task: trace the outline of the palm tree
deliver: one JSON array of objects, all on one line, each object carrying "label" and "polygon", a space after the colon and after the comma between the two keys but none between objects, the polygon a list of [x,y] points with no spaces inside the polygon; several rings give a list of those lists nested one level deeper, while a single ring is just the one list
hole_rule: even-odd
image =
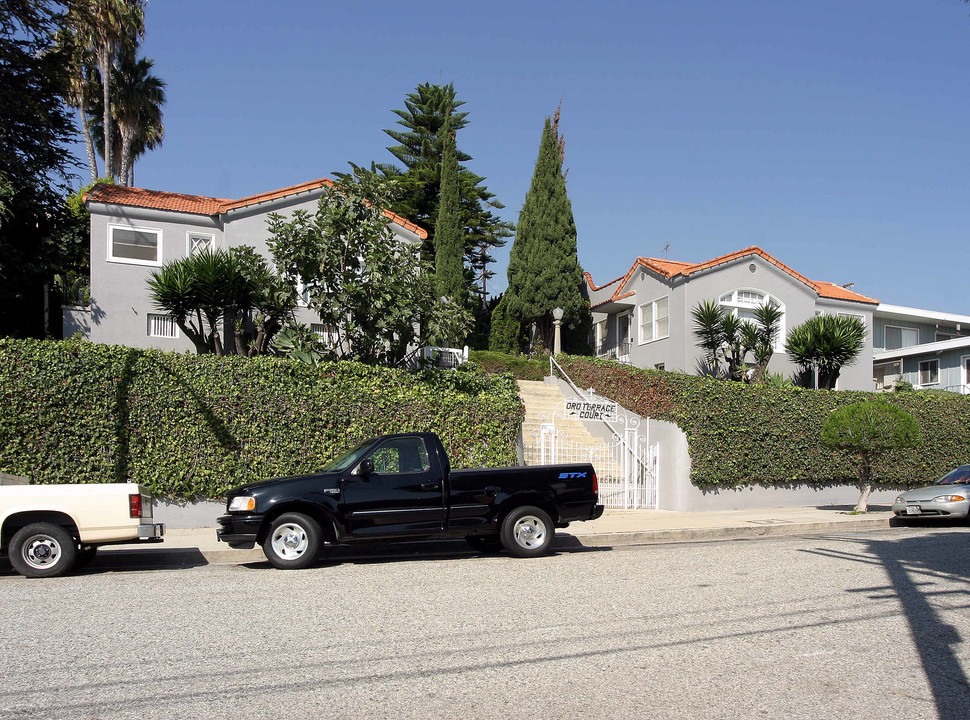
[{"label": "palm tree", "polygon": [[816,316],[794,328],[788,334],[785,347],[794,362],[800,366],[806,374],[818,375],[817,387],[821,389],[834,389],[842,367],[854,364],[863,348],[867,334],[864,322],[860,318],[853,316]]},{"label": "palm tree", "polygon": [[[691,312],[694,323],[694,333],[699,341],[696,345],[703,349],[705,362],[712,373],[733,380],[754,383],[763,381],[781,325],[783,311],[775,305],[767,304],[757,307],[753,313],[755,322],[744,320],[724,311],[716,301],[708,300],[698,304]],[[754,357],[754,365],[747,365],[747,357],[750,352]],[[726,370],[722,369],[720,364],[722,357],[727,364]]]},{"label": "palm tree", "polygon": [[[120,55],[118,65],[113,71],[112,111],[113,165],[108,171],[124,185],[133,186],[133,168],[135,159],[148,150],[156,148],[164,138],[164,128],[161,108],[165,101],[165,91],[166,83],[151,72],[155,62],[149,58],[142,58],[136,61],[131,53],[125,52]],[[92,132],[97,150],[104,156],[104,131],[99,100],[92,109],[97,118],[92,124]]]},{"label": "palm tree", "polygon": [[91,100],[100,90],[96,80],[96,69],[94,59],[90,49],[78,41],[77,34],[66,25],[58,31],[57,44],[67,59],[69,67],[64,97],[67,104],[78,112],[81,120],[82,129],[89,166],[91,184],[99,178],[90,113]]},{"label": "palm tree", "polygon": [[105,136],[104,148],[106,173],[112,173],[113,164],[113,145],[111,117],[111,99],[112,68],[120,50],[124,47],[134,47],[144,33],[144,4],[142,0],[86,0],[82,2],[71,3],[68,12],[68,24],[73,28],[77,41],[94,59],[99,71],[102,87],[102,124]]}]

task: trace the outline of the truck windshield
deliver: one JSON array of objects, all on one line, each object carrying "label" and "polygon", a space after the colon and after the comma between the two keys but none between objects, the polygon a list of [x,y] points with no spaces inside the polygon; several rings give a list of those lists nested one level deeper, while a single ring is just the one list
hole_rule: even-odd
[{"label": "truck windshield", "polygon": [[355,464],[374,443],[374,438],[365,441],[354,448],[340,455],[322,467],[320,471],[327,472],[333,472],[342,471]]}]

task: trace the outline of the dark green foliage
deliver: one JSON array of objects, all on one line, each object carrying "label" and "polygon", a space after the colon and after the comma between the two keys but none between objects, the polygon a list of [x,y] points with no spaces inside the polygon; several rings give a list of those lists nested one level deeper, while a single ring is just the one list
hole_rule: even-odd
[{"label": "dark green foliage", "polygon": [[71,228],[73,220],[62,205],[73,162],[67,145],[75,136],[71,118],[60,100],[66,86],[65,58],[53,48],[53,35],[60,21],[57,4],[41,0],[20,0],[0,3],[0,335],[44,335],[43,287],[62,266],[61,254],[74,251]]},{"label": "dark green foliage", "polygon": [[[577,254],[577,233],[562,171],[562,163],[551,121],[546,118],[532,182],[519,217],[515,239],[510,255],[508,271],[508,288],[499,307],[505,316],[504,322],[515,321],[522,329],[535,323],[545,348],[552,348],[554,343],[553,308],[563,308],[563,349],[575,352],[578,345],[588,346],[588,334],[591,321],[588,302],[583,294],[585,279]],[[489,344],[491,349],[504,349],[504,340]],[[509,331],[502,326],[501,332],[506,335]]]},{"label": "dark green foliage", "polygon": [[474,370],[413,372],[375,368],[345,361],[312,366],[275,357],[244,358],[186,355],[70,341],[0,340],[0,470],[44,483],[133,481],[147,485],[155,495],[177,498],[217,497],[236,485],[277,476],[312,471],[349,446],[373,435],[403,431],[433,431],[442,436],[455,467],[506,466],[515,463],[515,442],[523,411],[511,376],[486,377]]},{"label": "dark green foliage", "polygon": [[[668,372],[638,369],[606,361],[564,356],[559,363],[579,387],[590,387],[640,415],[676,423],[688,437],[692,465],[690,478],[698,486],[732,487],[750,485],[857,485],[857,470],[844,454],[823,445],[821,431],[832,412],[849,404],[874,398],[870,392],[818,392],[800,388],[745,385]],[[878,487],[922,486],[970,458],[970,396],[911,392],[889,394],[885,401],[912,414],[922,431],[923,441],[917,450],[895,451],[892,462],[880,465],[873,480]]]},{"label": "dark green foliage", "polygon": [[826,446],[842,452],[855,464],[858,474],[858,484],[862,494],[857,511],[866,512],[866,501],[873,484],[873,465],[879,459],[896,451],[918,447],[922,439],[919,425],[908,411],[881,399],[854,403],[841,407],[830,415],[822,428],[821,439]]},{"label": "dark green foliage", "polygon": [[522,351],[525,345],[525,340],[520,322],[509,313],[509,303],[506,299],[509,293],[505,293],[500,298],[492,313],[488,345],[489,350],[502,353],[516,354]]},{"label": "dark green foliage", "polygon": [[[464,304],[467,297],[463,267],[464,245],[462,234],[459,187],[459,169],[456,156],[455,138],[452,129],[449,112],[442,130],[443,140],[443,158],[441,164],[441,191],[435,227],[436,248],[435,259],[435,269],[436,291],[440,297],[447,298],[458,304]],[[450,338],[456,347],[464,344],[464,338]]]},{"label": "dark green foliage", "polygon": [[835,389],[841,368],[855,363],[864,346],[867,333],[864,323],[860,318],[853,316],[832,316],[824,315],[811,318],[789,332],[785,347],[792,360],[801,367],[805,376],[817,375],[819,389]]},{"label": "dark green foliage", "polygon": [[[450,115],[451,133],[455,134],[467,125],[467,112],[455,112],[466,103],[457,99],[454,86],[423,83],[405,97],[405,109],[392,111],[399,117],[398,123],[404,130],[384,130],[398,144],[387,148],[404,167],[381,163],[375,166],[386,176],[397,180],[396,189],[387,207],[430,231],[424,248],[427,259],[433,262],[437,245],[435,227],[438,218],[445,139],[443,130],[446,118]],[[505,206],[483,185],[485,178],[477,175],[461,165],[473,159],[456,147],[459,193],[459,221],[466,259],[471,270],[470,285],[477,285],[480,304],[485,304],[487,280],[495,274],[488,268],[494,261],[490,250],[505,245],[505,238],[512,235],[512,227],[493,213]]]},{"label": "dark green foliage", "polygon": [[508,373],[517,379],[526,380],[540,381],[549,374],[549,362],[547,358],[539,358],[531,359],[525,356],[489,351],[470,351],[469,360],[477,364],[485,373],[490,374]]}]

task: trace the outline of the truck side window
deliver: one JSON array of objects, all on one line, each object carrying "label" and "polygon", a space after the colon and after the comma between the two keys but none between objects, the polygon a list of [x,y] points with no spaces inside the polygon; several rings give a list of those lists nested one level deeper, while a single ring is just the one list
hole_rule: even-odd
[{"label": "truck side window", "polygon": [[431,468],[426,447],[422,438],[408,438],[399,438],[386,442],[376,449],[371,456],[375,467],[375,472],[383,474],[392,473],[405,473],[426,472]]}]

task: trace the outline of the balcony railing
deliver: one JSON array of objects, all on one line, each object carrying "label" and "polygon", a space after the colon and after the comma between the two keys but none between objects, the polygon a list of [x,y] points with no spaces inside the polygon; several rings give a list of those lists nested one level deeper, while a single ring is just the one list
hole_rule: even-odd
[{"label": "balcony railing", "polygon": [[630,352],[632,343],[628,341],[620,343],[601,343],[597,345],[596,350],[597,357],[615,360],[622,363],[631,363]]}]

